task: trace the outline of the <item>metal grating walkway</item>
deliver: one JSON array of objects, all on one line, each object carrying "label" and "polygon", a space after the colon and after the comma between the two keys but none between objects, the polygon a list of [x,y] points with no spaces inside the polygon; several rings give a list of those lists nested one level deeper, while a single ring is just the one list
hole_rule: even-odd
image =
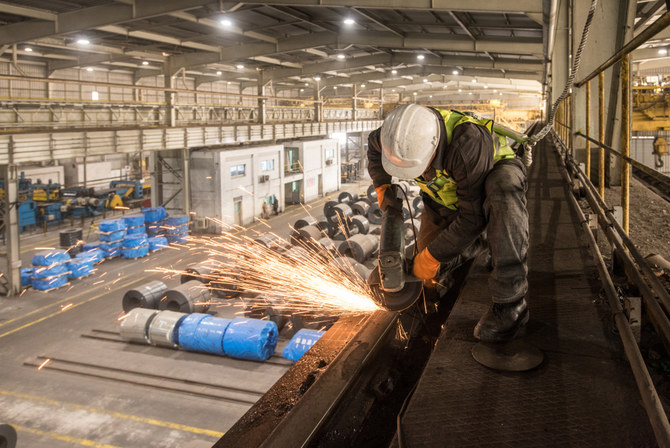
[{"label": "metal grating walkway", "polygon": [[600,283],[585,240],[578,233],[576,218],[572,215],[559,169],[558,155],[547,143],[536,148],[536,159],[529,175],[528,207],[530,216],[529,293],[530,320],[526,337],[544,351],[545,359],[539,369],[524,373],[503,373],[490,370],[476,363],[470,353],[475,341],[471,333],[475,324],[490,304],[487,284],[488,274],[483,267],[475,266],[456,304],[401,421],[400,446],[421,447],[543,447],[547,446],[592,447],[636,447],[657,446],[640,399],[638,392],[605,303],[599,299]]}]

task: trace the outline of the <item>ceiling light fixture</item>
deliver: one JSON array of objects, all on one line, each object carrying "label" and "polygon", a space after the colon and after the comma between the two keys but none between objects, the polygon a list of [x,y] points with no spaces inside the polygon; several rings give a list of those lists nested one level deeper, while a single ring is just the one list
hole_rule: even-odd
[{"label": "ceiling light fixture", "polygon": [[232,26],[232,22],[230,19],[224,18],[220,20],[220,24],[225,27],[229,27]]},{"label": "ceiling light fixture", "polygon": [[242,70],[240,69],[244,69],[244,65],[242,64],[238,64],[237,63],[236,68]]},{"label": "ceiling light fixture", "polygon": [[322,79],[318,76],[317,76],[313,79],[318,82],[319,81]]},{"label": "ceiling light fixture", "polygon": [[142,65],[146,66],[150,64],[149,63],[148,61],[144,61],[143,60]]},{"label": "ceiling light fixture", "polygon": [[425,83],[428,83],[428,80],[427,79],[423,79],[424,84]]},{"label": "ceiling light fixture", "polygon": [[92,67],[88,67],[87,66],[86,71],[91,72],[93,71],[93,68]]},{"label": "ceiling light fixture", "polygon": [[355,20],[351,19],[352,18],[347,18],[343,21],[345,25],[351,25],[355,24]]},{"label": "ceiling light fixture", "polygon": [[420,55],[417,55],[417,59],[420,60],[424,60],[425,58],[426,57],[422,54],[418,54]]},{"label": "ceiling light fixture", "polygon": [[476,84],[477,82],[476,78],[475,80],[474,78],[472,81],[473,84]]},{"label": "ceiling light fixture", "polygon": [[27,52],[31,52],[33,51],[31,47],[26,47],[23,49]]},{"label": "ceiling light fixture", "polygon": [[216,74],[217,75],[219,76],[223,74],[222,73],[221,71],[217,71]]},{"label": "ceiling light fixture", "polygon": [[365,88],[366,85],[365,84],[361,84],[361,88]]},{"label": "ceiling light fixture", "polygon": [[459,73],[459,71],[457,70],[455,70],[451,73],[454,75],[458,75]]},{"label": "ceiling light fixture", "polygon": [[227,85],[231,85],[231,81],[229,81],[228,80]]},{"label": "ceiling light fixture", "polygon": [[339,88],[336,86],[334,86],[334,90],[337,90]]},{"label": "ceiling light fixture", "polygon": [[90,43],[89,39],[81,38],[77,40],[76,43],[80,45],[89,45]]},{"label": "ceiling light fixture", "polygon": [[390,72],[395,75],[396,73],[397,75],[397,69],[396,71],[395,69]]},{"label": "ceiling light fixture", "polygon": [[417,94],[417,92],[413,92],[413,95],[416,96]]},{"label": "ceiling light fixture", "polygon": [[345,55],[343,54],[339,54],[338,53],[337,58],[341,60],[345,59]]},{"label": "ceiling light fixture", "polygon": [[300,92],[304,92],[304,88],[303,90],[301,87]]},{"label": "ceiling light fixture", "polygon": [[484,89],[488,89],[488,85],[484,85]]},{"label": "ceiling light fixture", "polygon": [[458,91],[460,94],[462,91],[462,89],[459,88]]}]

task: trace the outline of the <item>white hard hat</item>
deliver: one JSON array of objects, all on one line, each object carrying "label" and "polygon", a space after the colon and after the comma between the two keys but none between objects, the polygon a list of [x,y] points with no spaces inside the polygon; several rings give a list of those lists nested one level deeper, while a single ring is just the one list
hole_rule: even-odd
[{"label": "white hard hat", "polygon": [[440,138],[440,121],[436,114],[427,107],[415,104],[407,104],[394,109],[383,122],[380,134],[380,141],[382,149],[382,164],[385,171],[390,175],[403,179],[411,179],[420,176],[426,169],[433,158]]}]

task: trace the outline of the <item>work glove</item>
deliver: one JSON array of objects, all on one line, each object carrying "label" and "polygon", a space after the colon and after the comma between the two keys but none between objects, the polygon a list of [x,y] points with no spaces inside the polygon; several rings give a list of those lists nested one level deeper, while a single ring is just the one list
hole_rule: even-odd
[{"label": "work glove", "polygon": [[385,211],[389,208],[395,209],[402,214],[403,204],[402,198],[398,197],[397,190],[399,187],[395,184],[386,184],[376,188],[378,203],[381,210]]},{"label": "work glove", "polygon": [[416,256],[414,260],[412,272],[414,276],[420,279],[427,280],[435,278],[439,272],[440,262],[431,255],[427,248],[425,248]]},{"label": "work glove", "polygon": [[377,187],[375,189],[377,196],[378,204],[381,209],[383,201],[384,197],[384,194],[388,187],[390,187],[390,184],[384,184]]}]

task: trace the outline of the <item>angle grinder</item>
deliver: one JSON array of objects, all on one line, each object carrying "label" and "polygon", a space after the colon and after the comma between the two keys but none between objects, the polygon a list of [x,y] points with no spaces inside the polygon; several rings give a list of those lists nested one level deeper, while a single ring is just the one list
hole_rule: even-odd
[{"label": "angle grinder", "polygon": [[375,302],[381,307],[390,311],[401,311],[410,307],[419,299],[423,285],[422,280],[411,275],[411,260],[407,259],[405,252],[405,234],[404,221],[402,213],[402,202],[398,185],[392,184],[384,194],[384,202],[391,202],[382,215],[380,242],[377,268],[373,269],[367,281],[373,291]]}]

